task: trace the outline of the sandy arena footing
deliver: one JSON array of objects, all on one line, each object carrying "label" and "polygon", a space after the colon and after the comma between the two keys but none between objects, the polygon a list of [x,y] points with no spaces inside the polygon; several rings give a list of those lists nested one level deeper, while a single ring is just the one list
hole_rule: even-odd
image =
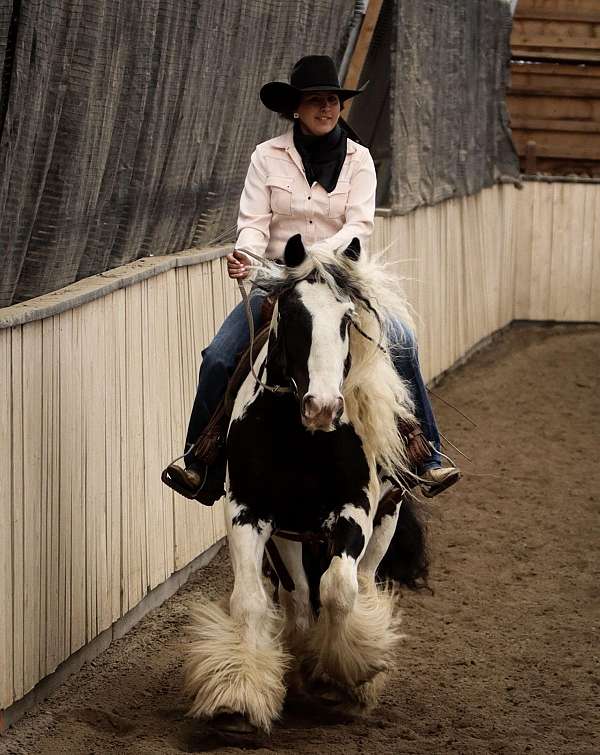
[{"label": "sandy arena footing", "polygon": [[[515,326],[442,381],[435,391],[474,420],[477,429],[441,401],[434,401],[442,431],[474,461],[457,460],[465,471],[462,483],[429,504],[433,592],[402,593],[404,624],[408,637],[400,651],[398,666],[377,709],[363,718],[347,719],[322,709],[290,704],[270,737],[256,743],[254,752],[317,755],[367,753],[474,753],[595,754],[600,752],[600,669],[598,643],[600,619],[599,513],[600,467],[597,460],[600,434],[600,328],[595,326]],[[0,752],[14,755],[103,754],[146,755],[202,751],[241,752],[221,745],[205,727],[185,717],[187,704],[181,693],[182,642],[189,612],[199,594],[219,597],[231,588],[231,576],[225,549],[173,596],[12,728],[0,739]]]}]

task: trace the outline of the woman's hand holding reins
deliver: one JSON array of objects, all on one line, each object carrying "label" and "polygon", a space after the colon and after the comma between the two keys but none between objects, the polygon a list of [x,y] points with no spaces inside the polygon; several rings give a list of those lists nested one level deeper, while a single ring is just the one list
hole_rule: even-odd
[{"label": "woman's hand holding reins", "polygon": [[247,255],[240,251],[234,249],[234,252],[226,256],[228,273],[229,277],[233,279],[246,279],[250,273],[251,260]]}]

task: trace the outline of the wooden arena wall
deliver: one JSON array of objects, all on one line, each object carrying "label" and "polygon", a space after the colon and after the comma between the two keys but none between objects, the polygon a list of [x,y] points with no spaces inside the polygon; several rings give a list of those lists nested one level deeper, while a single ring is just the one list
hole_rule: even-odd
[{"label": "wooden arena wall", "polygon": [[[0,456],[4,465],[0,491],[0,711],[21,698],[64,661],[139,604],[146,595],[224,535],[221,504],[208,509],[175,496],[160,483],[160,470],[179,453],[194,392],[201,348],[208,343],[238,295],[222,260],[225,249],[150,258],[82,281],[60,291],[0,311]],[[403,284],[416,311],[424,374],[429,380],[448,368],[484,338],[514,319],[600,320],[600,184],[528,183],[520,191],[510,185],[490,187],[477,195],[448,201],[401,217],[380,210],[372,247],[386,249],[395,273],[407,279]]]}]

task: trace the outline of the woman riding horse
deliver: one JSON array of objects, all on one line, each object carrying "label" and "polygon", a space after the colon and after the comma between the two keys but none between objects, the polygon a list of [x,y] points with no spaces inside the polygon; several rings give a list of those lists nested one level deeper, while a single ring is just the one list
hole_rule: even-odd
[{"label": "woman riding horse", "polygon": [[[342,103],[362,91],[341,88],[332,58],[325,56],[305,56],[293,68],[289,83],[271,82],[261,87],[260,98],[266,107],[294,123],[293,129],[280,136],[258,145],[252,156],[240,202],[237,240],[234,252],[227,257],[229,277],[239,280],[248,278],[251,261],[244,251],[273,260],[281,258],[287,239],[299,233],[307,247],[315,246],[331,251],[348,246],[354,237],[364,243],[373,232],[376,188],[375,167],[368,149],[349,138],[339,123]],[[225,458],[207,466],[199,462],[192,449],[221,402],[240,353],[249,346],[250,337],[245,308],[242,302],[230,313],[212,342],[204,352],[196,396],[187,431],[184,469],[172,464],[167,469],[168,477],[180,492],[210,506],[224,494]],[[423,495],[432,497],[456,482],[460,476],[458,468],[441,464],[439,433],[420,371],[416,343],[410,330],[396,319],[385,323],[397,345],[393,352],[394,365],[402,378],[409,384],[415,406],[415,413],[431,449],[431,455],[418,469]],[[259,326],[263,299],[256,290],[249,301],[255,326]]]}]

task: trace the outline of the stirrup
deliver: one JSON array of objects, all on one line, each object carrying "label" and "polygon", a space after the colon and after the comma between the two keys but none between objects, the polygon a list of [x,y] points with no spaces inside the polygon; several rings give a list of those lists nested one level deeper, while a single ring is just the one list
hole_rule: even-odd
[{"label": "stirrup", "polygon": [[445,479],[444,479],[439,482],[431,482],[421,483],[421,492],[424,497],[428,498],[432,498],[443,492],[450,487],[459,481],[461,474],[459,469],[455,468],[454,472],[448,474]]},{"label": "stirrup", "polygon": [[181,495],[189,499],[194,500],[196,499],[196,495],[200,492],[202,485],[200,485],[195,490],[191,490],[187,485],[185,485],[180,475],[184,470],[174,464],[170,464],[161,472],[161,479],[163,483]]}]

